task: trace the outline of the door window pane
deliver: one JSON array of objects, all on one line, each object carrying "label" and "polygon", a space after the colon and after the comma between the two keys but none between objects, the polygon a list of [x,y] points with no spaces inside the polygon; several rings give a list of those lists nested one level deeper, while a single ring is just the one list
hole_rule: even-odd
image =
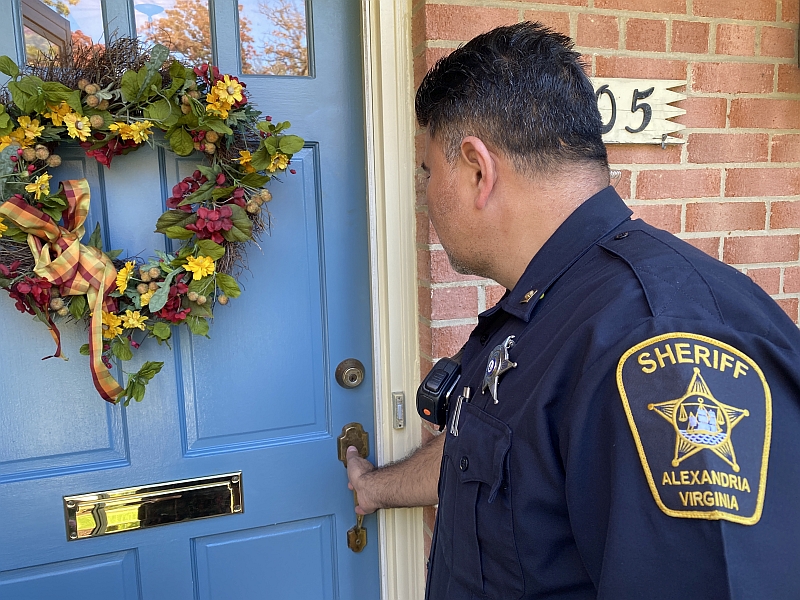
[{"label": "door window pane", "polygon": [[168,47],[178,58],[191,65],[212,62],[212,51],[208,0],[151,0],[147,2],[134,1],[137,32],[138,38],[147,44],[160,43]]},{"label": "door window pane", "polygon": [[23,31],[26,47],[27,63],[33,63],[42,55],[51,56],[63,52],[69,43],[103,43],[104,33],[102,19],[101,0],[22,0],[21,5],[24,27]]},{"label": "door window pane", "polygon": [[306,5],[304,0],[240,0],[239,9],[239,17],[242,63],[242,73],[249,74],[295,76],[309,76],[308,41],[308,28],[306,14]]}]

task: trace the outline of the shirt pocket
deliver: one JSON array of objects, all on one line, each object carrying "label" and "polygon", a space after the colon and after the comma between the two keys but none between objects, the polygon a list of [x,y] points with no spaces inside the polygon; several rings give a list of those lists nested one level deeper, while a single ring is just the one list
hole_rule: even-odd
[{"label": "shirt pocket", "polygon": [[524,591],[522,572],[514,536],[511,485],[508,469],[508,453],[511,447],[511,430],[506,424],[468,402],[461,407],[457,436],[449,435],[445,447],[443,477],[439,509],[440,521],[437,534],[442,537],[447,565],[453,578],[472,592],[494,598],[509,600],[521,597]]}]

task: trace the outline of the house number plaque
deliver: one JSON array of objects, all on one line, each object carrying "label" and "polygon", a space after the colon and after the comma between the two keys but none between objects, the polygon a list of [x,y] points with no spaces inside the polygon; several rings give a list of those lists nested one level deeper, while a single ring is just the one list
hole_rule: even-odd
[{"label": "house number plaque", "polygon": [[608,143],[648,143],[665,145],[684,142],[682,138],[673,137],[669,134],[682,130],[685,126],[668,119],[685,114],[686,110],[670,105],[686,98],[685,94],[672,91],[671,88],[687,85],[685,80],[646,80],[615,78],[591,78],[603,124],[603,142]]}]

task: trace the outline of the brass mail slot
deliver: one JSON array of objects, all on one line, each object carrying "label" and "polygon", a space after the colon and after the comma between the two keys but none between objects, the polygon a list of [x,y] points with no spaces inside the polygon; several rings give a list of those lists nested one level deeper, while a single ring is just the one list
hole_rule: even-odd
[{"label": "brass mail slot", "polygon": [[63,497],[68,541],[186,521],[238,513],[243,513],[242,472],[231,473],[93,493]]}]

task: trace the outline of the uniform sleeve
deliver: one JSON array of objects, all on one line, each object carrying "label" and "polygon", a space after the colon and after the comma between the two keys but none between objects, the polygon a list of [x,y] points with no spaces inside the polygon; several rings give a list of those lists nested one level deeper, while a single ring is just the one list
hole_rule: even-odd
[{"label": "uniform sleeve", "polygon": [[800,538],[800,521],[796,509],[796,482],[800,480],[800,453],[794,440],[800,428],[796,357],[760,338],[736,333],[725,326],[652,319],[611,350],[596,356],[584,371],[561,418],[562,446],[569,514],[578,550],[602,599],[733,598],[800,598],[800,562],[795,541]]}]

